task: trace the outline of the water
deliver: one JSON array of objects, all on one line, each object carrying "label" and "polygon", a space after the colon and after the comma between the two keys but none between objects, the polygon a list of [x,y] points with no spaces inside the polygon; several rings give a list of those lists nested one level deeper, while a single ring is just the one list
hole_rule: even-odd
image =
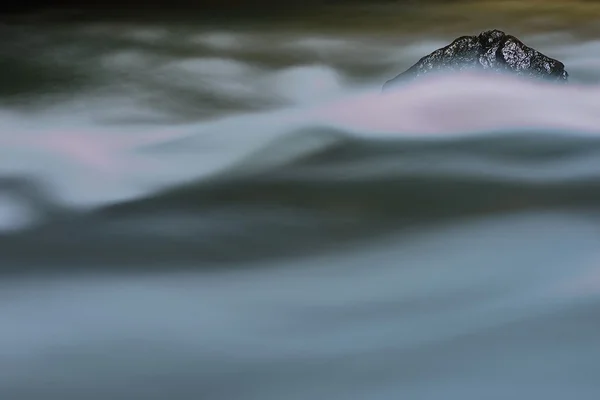
[{"label": "water", "polygon": [[564,62],[572,78],[568,87],[479,75],[439,76],[381,95],[381,84],[421,57],[465,32],[403,32],[263,26],[242,27],[106,21],[56,25],[7,25],[3,27],[0,128],[0,318],[0,397],[10,399],[389,399],[533,399],[598,399],[600,283],[600,86],[600,41],[574,31],[541,31],[520,36],[526,43]]}]

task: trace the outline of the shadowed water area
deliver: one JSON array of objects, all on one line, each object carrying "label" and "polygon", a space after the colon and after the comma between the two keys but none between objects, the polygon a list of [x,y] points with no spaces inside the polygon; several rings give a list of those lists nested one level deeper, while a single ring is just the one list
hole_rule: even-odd
[{"label": "shadowed water area", "polygon": [[[0,24],[0,274],[0,399],[120,400],[141,399],[279,400],[312,399],[599,399],[600,356],[600,70],[599,7],[593,2],[533,2],[424,3],[318,7],[319,12],[285,12],[257,18],[148,13],[135,17],[103,14],[16,16]],[[486,29],[501,29],[566,66],[568,85],[469,71],[434,75],[381,93],[382,84],[461,35],[475,35]]]}]

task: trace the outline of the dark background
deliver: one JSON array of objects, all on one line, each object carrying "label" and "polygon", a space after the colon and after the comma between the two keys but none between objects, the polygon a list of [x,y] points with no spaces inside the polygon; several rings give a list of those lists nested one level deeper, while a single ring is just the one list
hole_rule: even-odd
[{"label": "dark background", "polygon": [[100,0],[88,2],[80,0],[23,0],[4,2],[0,6],[1,13],[9,15],[40,12],[50,12],[71,14],[85,13],[101,13],[131,15],[144,14],[151,12],[179,13],[194,12],[200,16],[213,15],[262,15],[276,12],[280,13],[297,12],[301,13],[318,12],[318,6],[324,6],[346,4],[402,3],[409,4],[423,3],[415,0],[277,0],[153,0],[149,1],[139,0]]}]

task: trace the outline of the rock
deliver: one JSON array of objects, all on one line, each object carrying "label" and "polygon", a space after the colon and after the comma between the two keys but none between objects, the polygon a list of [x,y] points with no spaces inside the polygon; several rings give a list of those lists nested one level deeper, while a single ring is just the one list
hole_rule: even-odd
[{"label": "rock", "polygon": [[507,72],[522,76],[559,82],[567,82],[568,74],[561,62],[546,56],[524,44],[518,39],[499,30],[488,30],[476,36],[465,36],[458,38],[447,46],[437,50],[422,58],[414,65],[406,71],[385,83],[382,90],[387,91],[400,83],[436,72],[468,70],[486,70],[496,72]]}]

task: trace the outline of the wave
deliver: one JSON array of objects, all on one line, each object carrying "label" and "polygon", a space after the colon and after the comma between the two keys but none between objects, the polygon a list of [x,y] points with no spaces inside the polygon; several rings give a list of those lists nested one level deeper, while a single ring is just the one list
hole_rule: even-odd
[{"label": "wave", "polygon": [[[187,183],[140,198],[108,205],[84,212],[68,211],[43,198],[31,183],[15,184],[13,188],[46,212],[46,220],[26,230],[4,233],[0,239],[0,258],[23,271],[21,262],[68,265],[84,261],[87,266],[124,262],[149,267],[175,261],[200,265],[204,263],[254,261],[276,257],[308,254],[377,237],[383,234],[413,229],[419,226],[490,213],[514,212],[538,209],[577,209],[596,210],[600,201],[600,139],[571,133],[516,132],[469,138],[437,140],[361,139],[335,131],[322,130],[314,137],[322,137],[321,144],[283,164],[261,168],[250,158],[229,170],[202,180]],[[265,153],[278,152],[285,143],[292,145],[299,136],[293,135],[261,150]],[[307,132],[299,132],[303,141]]]},{"label": "wave", "polygon": [[[131,199],[84,210],[70,209],[51,199],[31,178],[7,177],[0,180],[0,189],[36,211],[38,222],[24,229],[6,231],[0,235],[0,263],[6,270],[24,271],[23,265],[95,266],[122,263],[150,268],[175,262],[196,267],[211,264],[258,261],[280,257],[299,256],[360,243],[393,232],[410,232],[421,227],[489,214],[554,209],[595,211],[600,203],[600,136],[593,133],[598,116],[588,108],[562,108],[574,124],[568,129],[556,122],[566,117],[534,112],[521,130],[509,129],[501,124],[495,129],[481,129],[486,113],[457,109],[456,94],[446,89],[433,96],[428,81],[379,98],[378,106],[387,106],[387,118],[395,117],[408,126],[415,122],[400,119],[408,111],[394,112],[392,105],[411,104],[408,110],[437,105],[437,114],[427,113],[436,124],[444,124],[444,111],[452,110],[452,118],[462,118],[480,130],[456,130],[456,125],[441,135],[423,134],[407,129],[390,133],[381,128],[382,109],[376,114],[355,112],[365,95],[306,110],[290,119],[304,123],[288,123],[279,115],[259,119],[280,130],[262,140],[218,171]],[[466,77],[482,85],[465,87],[460,99],[469,104],[492,88],[505,94],[504,100],[518,101],[523,82],[507,80],[513,87],[497,89],[498,84]],[[557,109],[568,103],[565,93],[570,93],[570,104],[578,104],[574,90],[539,86],[540,93],[556,93]],[[526,113],[514,105],[505,109],[495,108],[504,121],[517,121]],[[217,132],[228,132],[233,139],[242,133],[224,129],[218,122],[211,125]],[[363,123],[348,126],[348,118],[340,118],[339,109]],[[455,80],[437,81],[438,88],[458,87]],[[537,110],[541,105],[531,103],[528,110]],[[556,129],[542,128],[550,121]],[[375,127],[364,128],[370,120]],[[490,101],[498,102],[497,92]],[[590,92],[580,92],[586,99]]]}]

